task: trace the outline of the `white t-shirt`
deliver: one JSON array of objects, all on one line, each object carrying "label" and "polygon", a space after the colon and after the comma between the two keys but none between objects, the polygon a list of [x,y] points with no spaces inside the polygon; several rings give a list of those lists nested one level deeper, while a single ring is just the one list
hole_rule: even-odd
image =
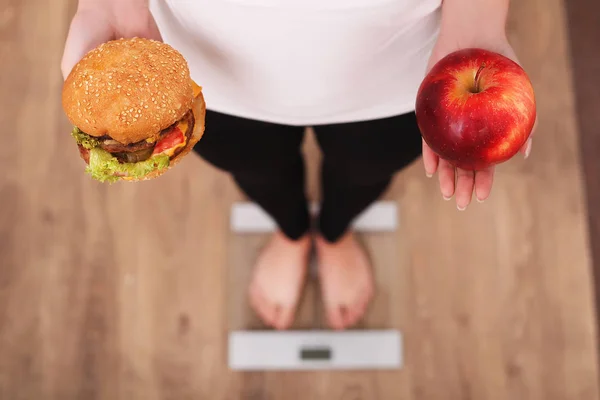
[{"label": "white t-shirt", "polygon": [[242,117],[292,125],[307,126],[326,123],[349,122],[387,117],[413,111],[418,87],[424,76],[427,62],[438,33],[441,0],[150,0],[151,9],[165,41],[180,51],[188,61],[193,79],[202,87],[208,109]]}]

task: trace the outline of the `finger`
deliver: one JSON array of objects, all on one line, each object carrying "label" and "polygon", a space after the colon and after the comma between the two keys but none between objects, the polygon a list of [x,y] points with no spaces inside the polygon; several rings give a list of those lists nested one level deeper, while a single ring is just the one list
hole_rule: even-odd
[{"label": "finger", "polygon": [[520,152],[523,153],[525,159],[527,159],[529,156],[531,152],[532,146],[532,138],[529,138],[525,144],[521,147]]},{"label": "finger", "polygon": [[484,170],[478,171],[475,175],[475,189],[476,199],[480,202],[485,201],[489,197],[493,183],[494,171],[496,167],[492,166]]},{"label": "finger", "polygon": [[87,12],[76,13],[71,23],[65,45],[61,65],[61,70],[64,80],[68,76],[72,69],[83,57],[86,53],[107,41],[113,39],[112,28],[108,25],[98,20],[93,19],[94,16]]},{"label": "finger", "polygon": [[162,36],[155,21],[153,17],[151,15],[149,22],[150,26],[149,27],[148,34],[147,38],[152,39],[159,41],[163,41]]},{"label": "finger", "polygon": [[136,24],[132,24],[126,20],[120,21],[118,25],[123,27],[119,36],[119,37],[130,38],[137,37],[155,40],[159,41],[163,41],[161,34],[155,21],[151,14],[149,14],[143,18]]},{"label": "finger", "polygon": [[439,159],[438,173],[440,188],[442,195],[444,199],[449,200],[454,195],[455,191],[455,169],[447,160]]},{"label": "finger", "polygon": [[439,157],[431,150],[424,140],[422,140],[422,145],[423,161],[426,174],[428,177],[432,177],[437,170],[439,161]]},{"label": "finger", "polygon": [[474,171],[465,170],[458,168],[457,171],[457,180],[455,193],[457,208],[462,211],[466,209],[471,202],[474,185],[474,181],[475,175]]},{"label": "finger", "polygon": [[534,124],[534,125],[530,134],[530,136],[533,136],[534,134],[537,130],[538,122],[538,118],[536,114],[536,118]]},{"label": "finger", "polygon": [[537,115],[533,127],[529,137],[525,144],[521,147],[520,152],[523,153],[525,159],[527,159],[528,158],[531,151],[532,145],[532,138],[536,131],[537,130],[538,120]]}]

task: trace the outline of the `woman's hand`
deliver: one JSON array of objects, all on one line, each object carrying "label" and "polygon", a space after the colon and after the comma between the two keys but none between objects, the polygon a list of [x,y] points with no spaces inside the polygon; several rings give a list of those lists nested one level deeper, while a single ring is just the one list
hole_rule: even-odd
[{"label": "woman's hand", "polygon": [[[427,72],[440,60],[448,54],[461,49],[473,47],[481,48],[499,53],[517,62],[517,58],[505,35],[504,24],[508,7],[508,0],[479,0],[475,2],[468,0],[445,0],[443,5],[441,30],[438,40],[432,52],[428,65]],[[431,177],[437,172],[442,196],[449,201],[454,195],[458,210],[464,210],[470,203],[474,191],[477,201],[483,201],[489,197],[493,183],[494,167],[478,171],[471,171],[455,168],[447,161],[438,157],[423,140],[423,158],[424,166],[427,176]],[[531,150],[531,137],[521,149],[521,153],[527,158]]]},{"label": "woman's hand", "polygon": [[149,10],[148,0],[80,0],[77,11],[71,23],[64,50],[61,66],[63,78],[67,77],[73,67],[87,52],[108,41],[120,38],[141,37],[158,40],[162,40],[155,22]]}]

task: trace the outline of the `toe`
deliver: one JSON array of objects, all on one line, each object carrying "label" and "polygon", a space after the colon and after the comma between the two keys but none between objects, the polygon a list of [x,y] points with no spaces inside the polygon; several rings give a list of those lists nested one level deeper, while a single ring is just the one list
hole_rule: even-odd
[{"label": "toe", "polygon": [[347,327],[350,327],[355,325],[361,319],[364,314],[361,309],[357,305],[353,305],[352,308],[349,308],[347,323]]},{"label": "toe", "polygon": [[327,316],[328,322],[331,328],[336,330],[340,330],[344,328],[344,321],[343,314],[341,306],[336,305],[328,307],[327,312]]},{"label": "toe", "polygon": [[366,314],[367,308],[372,296],[372,292],[367,290],[366,290],[359,293],[359,294],[355,300],[349,308],[351,317],[349,321],[349,326],[357,324],[364,316]]},{"label": "toe", "polygon": [[269,323],[272,327],[277,328],[278,320],[282,310],[280,305],[271,303],[269,305],[271,311],[269,317]]},{"label": "toe", "polygon": [[262,308],[261,303],[261,297],[257,290],[255,286],[251,285],[248,291],[248,298],[250,305],[254,311],[258,313]]},{"label": "toe", "polygon": [[278,313],[274,321],[274,327],[279,330],[288,329],[292,325],[294,317],[294,312],[295,308],[290,306],[279,306],[278,309]]},{"label": "toe", "polygon": [[266,325],[273,326],[275,314],[276,311],[274,306],[264,297],[262,293],[259,289],[255,288],[251,292],[250,298],[251,304],[253,308],[260,318]]},{"label": "toe", "polygon": [[352,326],[355,322],[354,313],[352,308],[348,306],[342,306],[341,308],[340,306],[342,316],[343,324],[343,329],[348,328]]},{"label": "toe", "polygon": [[373,293],[372,289],[369,289],[364,291],[361,296],[358,300],[356,304],[356,308],[360,314],[361,319],[367,311],[369,305],[373,297]]}]

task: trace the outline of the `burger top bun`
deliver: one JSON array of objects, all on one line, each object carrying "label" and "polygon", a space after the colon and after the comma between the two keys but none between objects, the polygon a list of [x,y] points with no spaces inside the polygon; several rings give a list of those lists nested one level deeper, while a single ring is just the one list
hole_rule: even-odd
[{"label": "burger top bun", "polygon": [[110,41],[89,52],[73,69],[65,81],[62,94],[62,105],[70,122],[89,135],[98,137],[106,135],[124,144],[134,143],[145,139],[158,137],[160,131],[168,127],[179,120],[191,109],[194,98],[189,68],[186,61],[180,53],[167,44],[149,39],[134,38]]}]

